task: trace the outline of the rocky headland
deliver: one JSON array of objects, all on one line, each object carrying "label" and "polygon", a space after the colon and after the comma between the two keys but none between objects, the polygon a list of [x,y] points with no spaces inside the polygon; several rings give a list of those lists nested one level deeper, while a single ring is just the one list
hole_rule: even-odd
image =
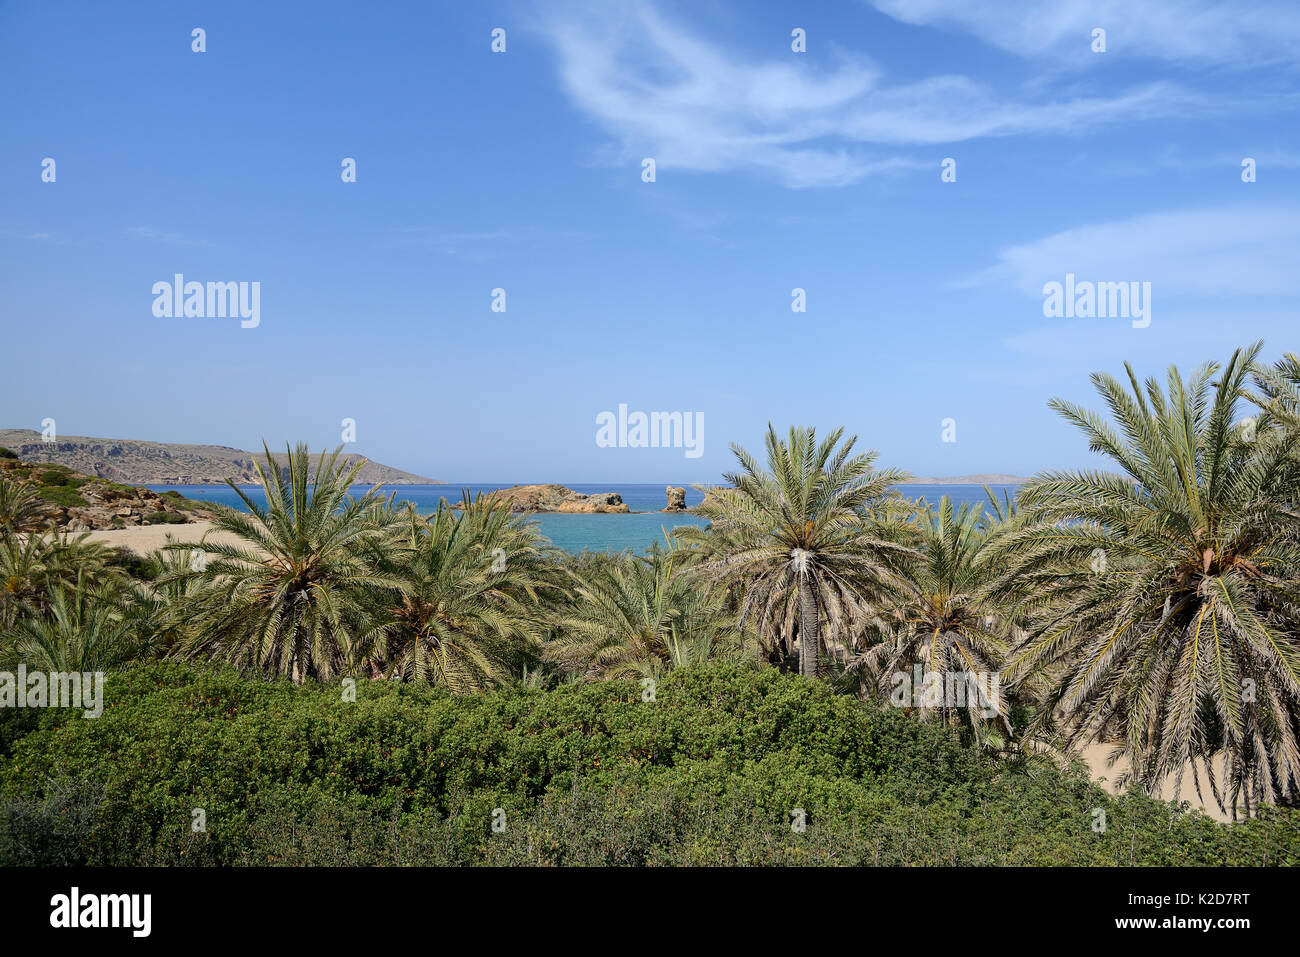
[{"label": "rocky headland", "polygon": [[[55,441],[45,441],[41,433],[26,429],[0,430],[0,447],[8,447],[21,461],[62,465],[78,472],[120,483],[138,485],[222,484],[228,479],[238,484],[260,484],[253,462],[264,462],[264,453],[245,451],[224,446],[177,444],[124,439],[113,439],[78,436],[58,436]],[[339,459],[350,466],[359,461],[365,461],[356,480],[362,484],[444,484],[438,480],[421,476],[365,459],[358,454],[342,454]],[[282,468],[286,462],[285,452],[272,452],[272,456]]]}]

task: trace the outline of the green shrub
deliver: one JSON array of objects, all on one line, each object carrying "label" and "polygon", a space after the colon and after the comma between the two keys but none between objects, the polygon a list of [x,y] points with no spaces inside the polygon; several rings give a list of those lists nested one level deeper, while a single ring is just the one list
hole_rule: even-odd
[{"label": "green shrub", "polygon": [[19,456],[8,448],[0,447],[0,459],[7,460],[18,460]]},{"label": "green shrub", "polygon": [[37,493],[43,500],[66,507],[77,506],[84,507],[89,503],[77,492],[75,486],[65,485],[41,485],[36,487]]},{"label": "green shrub", "polygon": [[155,511],[146,514],[144,518],[144,524],[182,524],[188,521],[186,516],[173,512],[159,511]]},{"label": "green shrub", "polygon": [[121,571],[131,578],[137,580],[150,581],[157,577],[159,571],[149,557],[139,555],[131,549],[125,546],[120,546],[108,552],[107,563],[112,567]]},{"label": "green shrub", "polygon": [[36,482],[46,487],[66,487],[77,488],[91,480],[91,477],[77,472],[65,466],[54,464],[43,463],[38,466],[33,476]]},{"label": "green shrub", "polygon": [[170,490],[161,493],[161,497],[166,500],[169,505],[175,508],[185,511],[191,511],[200,504],[185,497],[175,490]]},{"label": "green shrub", "polygon": [[57,777],[46,784],[38,798],[21,797],[0,801],[0,863],[8,866],[61,865],[85,865],[89,858],[89,849],[83,837],[92,829],[103,802],[103,788],[95,783]]},{"label": "green shrub", "polygon": [[[0,718],[0,826],[22,830],[65,799],[52,783],[57,772],[102,795],[76,853],[88,864],[1025,864],[1111,865],[1268,864],[1300,862],[1300,815],[1282,809],[1235,827],[1137,795],[1110,796],[1079,771],[1064,774],[1038,761],[1000,762],[962,746],[941,727],[831,693],[824,684],[776,672],[719,666],[680,670],[659,682],[653,703],[630,681],[455,697],[438,688],[359,680],[355,702],[345,702],[339,685],[301,687],[244,679],[233,673],[154,662],[108,676],[101,718],[52,709],[21,726]],[[196,807],[206,812],[206,832],[190,827]],[[795,807],[806,813],[806,831],[790,827]],[[1095,809],[1105,811],[1108,828],[1094,833]],[[505,831],[491,828],[497,808],[505,814]],[[61,844],[48,850],[57,863],[70,854]]]}]

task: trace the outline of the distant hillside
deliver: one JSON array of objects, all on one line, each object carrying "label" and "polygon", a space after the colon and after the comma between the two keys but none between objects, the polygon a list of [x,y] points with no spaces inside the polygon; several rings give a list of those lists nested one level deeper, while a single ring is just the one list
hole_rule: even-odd
[{"label": "distant hillside", "polygon": [[910,479],[907,484],[934,485],[1016,485],[1023,484],[1029,480],[1024,477],[1007,474],[995,473],[983,473],[970,475],[947,477],[918,477]]},{"label": "distant hillside", "polygon": [[[262,454],[222,446],[177,444],[77,436],[59,436],[56,442],[43,442],[40,432],[24,429],[0,430],[0,447],[10,448],[22,461],[60,464],[76,471],[125,484],[196,484],[223,483],[227,478],[239,484],[259,484],[252,463],[263,458]],[[445,484],[439,481],[371,461],[364,466],[357,477],[362,484]],[[352,463],[364,457],[356,454],[344,454],[341,459]],[[284,463],[285,453],[275,453],[276,462]]]}]

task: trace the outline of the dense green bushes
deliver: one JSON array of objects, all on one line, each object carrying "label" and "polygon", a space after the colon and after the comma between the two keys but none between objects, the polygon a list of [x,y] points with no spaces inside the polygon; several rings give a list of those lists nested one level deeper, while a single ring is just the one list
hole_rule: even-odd
[{"label": "dense green bushes", "polygon": [[[1111,798],[1081,775],[1064,775],[1044,764],[1001,763],[960,746],[942,728],[831,693],[824,684],[778,673],[719,667],[681,669],[660,682],[653,702],[631,681],[455,697],[435,687],[359,681],[354,702],[345,701],[340,685],[292,686],[157,662],[109,676],[103,716],[89,721],[72,711],[0,711],[0,862],[232,864],[521,863],[1247,864],[1300,863],[1300,815],[1280,810],[1232,828],[1136,795]],[[806,810],[807,831],[792,832],[790,811]],[[193,811],[205,811],[206,831],[192,830]],[[1096,808],[1107,815],[1104,834],[1093,831]],[[491,828],[496,808],[504,811],[505,831]]]},{"label": "dense green bushes", "polygon": [[145,517],[145,524],[183,524],[189,521],[186,516],[174,512],[158,511],[148,513]]}]

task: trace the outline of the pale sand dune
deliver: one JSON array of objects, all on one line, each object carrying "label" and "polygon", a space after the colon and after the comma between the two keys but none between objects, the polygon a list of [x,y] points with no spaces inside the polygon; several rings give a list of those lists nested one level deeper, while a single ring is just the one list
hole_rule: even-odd
[{"label": "pale sand dune", "polygon": [[[124,546],[141,557],[166,545],[169,540],[186,544],[197,544],[211,527],[211,522],[204,521],[184,524],[137,526],[122,529],[100,530],[91,531],[87,540],[113,547]],[[208,542],[238,543],[238,539],[229,533],[214,532],[208,538]]]},{"label": "pale sand dune", "polygon": [[[1114,794],[1119,790],[1114,783],[1127,768],[1127,762],[1122,759],[1113,766],[1107,767],[1107,759],[1113,747],[1099,744],[1084,748],[1081,758],[1088,767],[1093,778]],[[1198,799],[1192,774],[1190,768],[1184,775],[1179,799],[1204,812],[1207,816],[1219,821],[1229,821],[1230,816],[1220,811],[1215,803],[1203,773],[1201,777],[1203,801]],[[1156,796],[1166,800],[1173,800],[1173,781],[1167,779],[1162,784]],[[1222,787],[1224,767],[1223,760],[1219,759],[1214,764],[1216,779]]]}]

